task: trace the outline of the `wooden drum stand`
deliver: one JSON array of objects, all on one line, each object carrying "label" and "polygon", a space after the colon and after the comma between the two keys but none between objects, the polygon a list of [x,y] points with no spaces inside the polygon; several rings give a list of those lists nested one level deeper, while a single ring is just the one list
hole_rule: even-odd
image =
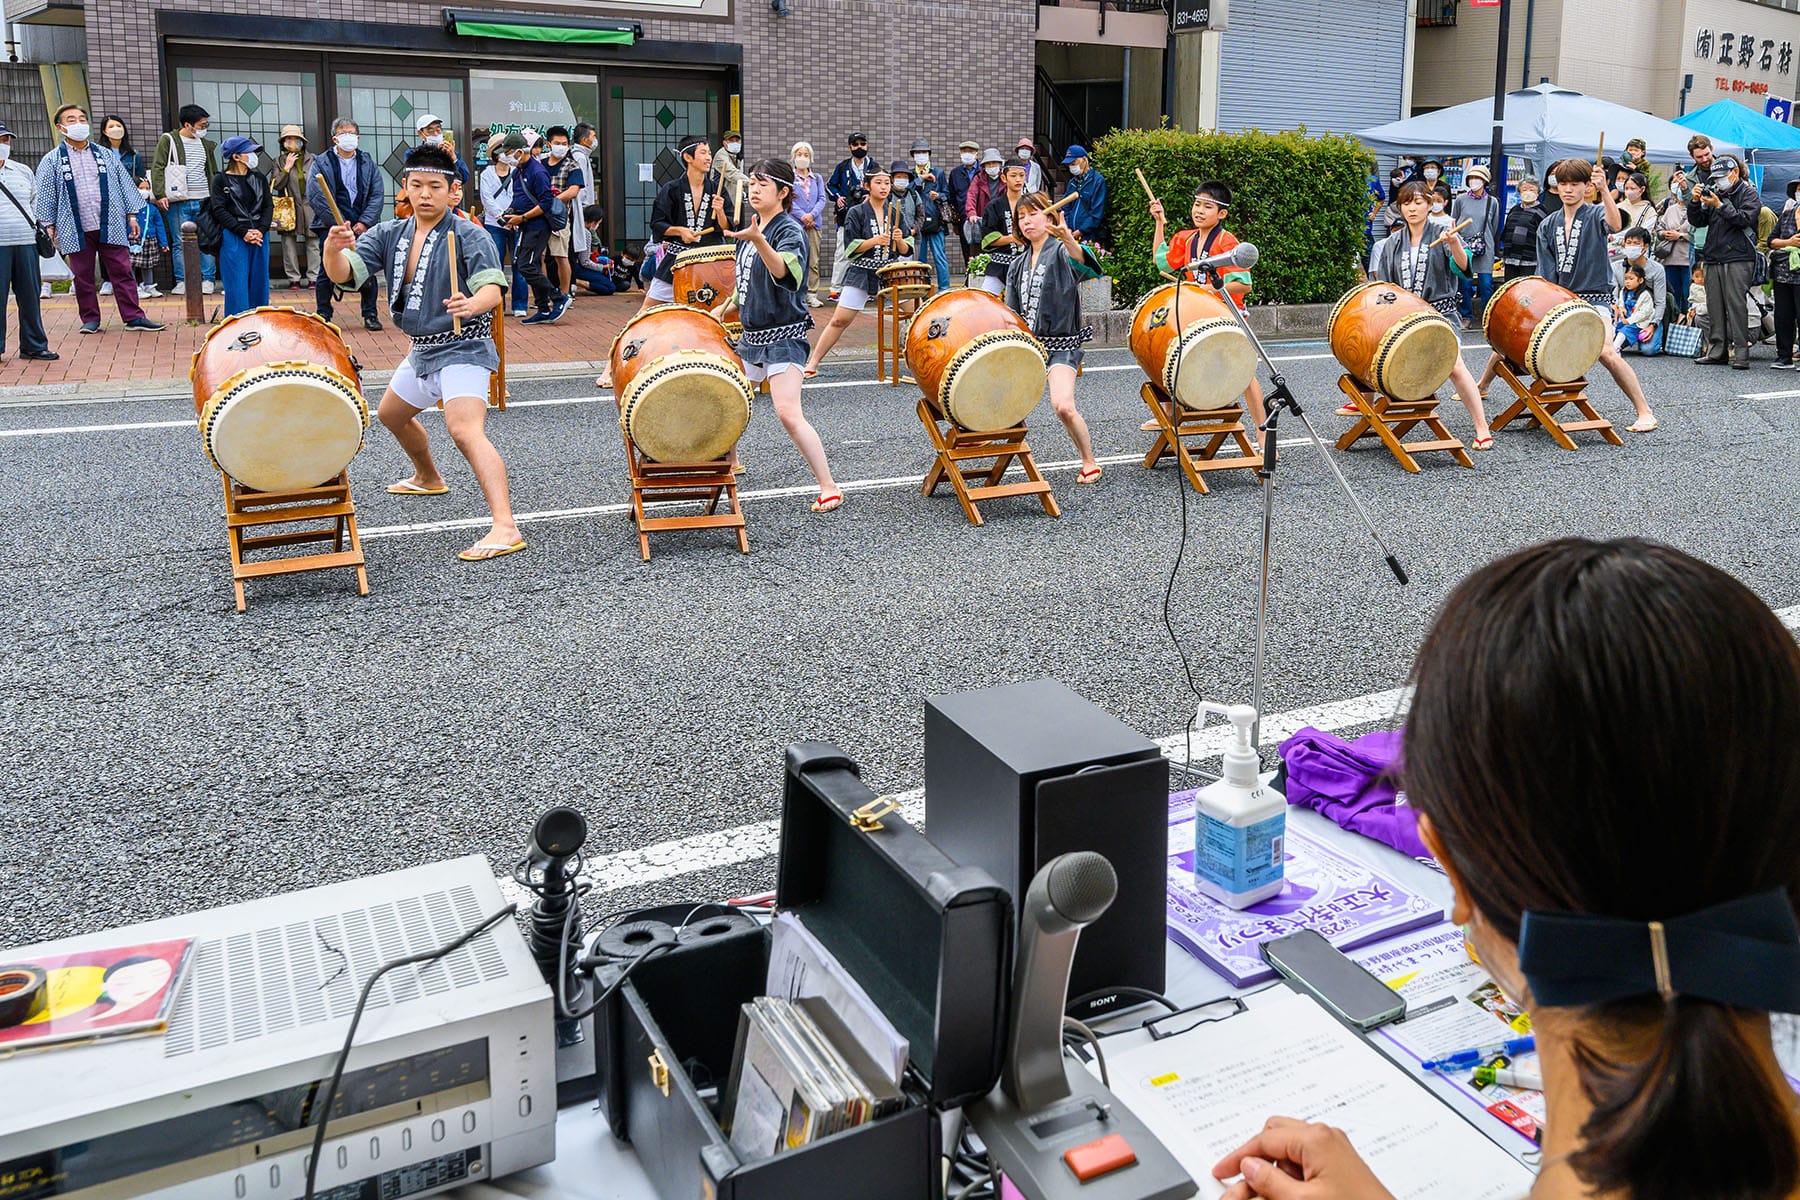
[{"label": "wooden drum stand", "polygon": [[[332,480],[315,487],[276,492],[263,492],[247,488],[221,473],[224,497],[236,611],[245,612],[247,604],[244,583],[248,579],[345,567],[355,569],[359,595],[368,596],[369,586],[346,469]],[[247,552],[327,540],[332,541],[332,551],[246,562]],[[270,525],[322,521],[323,526],[277,533],[253,532]]]},{"label": "wooden drum stand", "polygon": [[[1516,419],[1538,424],[1564,449],[1572,451],[1578,449],[1570,433],[1597,430],[1607,444],[1622,446],[1623,440],[1611,422],[1597,414],[1586,393],[1587,381],[1585,377],[1559,384],[1536,378],[1527,386],[1524,380],[1529,377],[1524,368],[1515,365],[1502,356],[1497,356],[1496,372],[1515,393],[1517,400],[1492,421],[1491,429],[1497,433]],[[1565,405],[1573,405],[1584,419],[1574,421],[1558,421],[1556,413]]]},{"label": "wooden drum stand", "polygon": [[[1171,454],[1194,489],[1202,495],[1210,492],[1204,478],[1207,472],[1235,469],[1260,470],[1264,460],[1249,438],[1249,431],[1244,422],[1245,411],[1240,403],[1203,411],[1176,404],[1156,383],[1146,381],[1139,391],[1159,427],[1157,439],[1142,461],[1145,468],[1155,468],[1165,455]],[[1235,441],[1239,454],[1221,459],[1216,456],[1227,440]],[[1206,439],[1203,445],[1187,445],[1188,438]]]},{"label": "wooden drum stand", "polygon": [[894,386],[916,382],[911,376],[902,376],[902,363],[909,325],[919,309],[933,296],[934,286],[930,283],[905,282],[902,274],[895,285],[881,288],[875,296],[877,327],[877,357],[878,381],[885,381]]},{"label": "wooden drum stand", "polygon": [[[963,429],[946,419],[922,395],[916,410],[933,444],[936,462],[922,484],[921,495],[932,496],[943,481],[950,483],[971,525],[978,526],[985,524],[976,502],[1013,496],[1037,495],[1049,516],[1060,517],[1060,510],[1025,440],[1028,433],[1023,423],[1007,429],[979,432]],[[1000,482],[1016,459],[1027,481],[1004,484]],[[968,468],[962,464],[991,459],[991,465]]]},{"label": "wooden drum stand", "polygon": [[[625,436],[631,488],[631,517],[637,531],[642,561],[650,561],[649,533],[657,532],[720,528],[734,529],[739,552],[748,554],[749,548],[746,526],[739,498],[735,466],[731,456],[700,463],[669,463],[650,460]],[[650,517],[645,510],[648,503],[702,501],[708,506],[700,516]],[[725,500],[725,512],[718,511],[721,499]]]},{"label": "wooden drum stand", "polygon": [[[1438,415],[1439,400],[1435,394],[1418,400],[1401,401],[1365,386],[1346,373],[1340,377],[1339,385],[1357,411],[1359,420],[1334,443],[1339,451],[1347,450],[1363,438],[1378,437],[1404,469],[1411,473],[1419,473],[1421,469],[1413,456],[1420,453],[1446,451],[1462,466],[1473,468],[1473,462],[1463,443],[1448,430]],[[1408,432],[1421,423],[1433,436],[1433,440],[1407,442],[1403,440]]]}]

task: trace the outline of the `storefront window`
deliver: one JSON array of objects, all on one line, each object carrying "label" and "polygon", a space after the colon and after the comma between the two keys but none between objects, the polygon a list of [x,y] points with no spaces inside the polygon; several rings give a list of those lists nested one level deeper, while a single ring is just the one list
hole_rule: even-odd
[{"label": "storefront window", "polygon": [[599,87],[595,75],[561,75],[471,70],[470,75],[470,118],[476,132],[494,133],[530,127],[540,132],[558,124],[571,129],[581,121],[599,125]]},{"label": "storefront window", "polygon": [[336,116],[348,116],[358,123],[360,149],[370,154],[386,176],[384,214],[391,216],[405,154],[417,141],[416,118],[426,111],[441,117],[456,142],[458,152],[468,159],[460,137],[453,136],[460,126],[464,111],[464,86],[462,78],[341,74],[336,76]]},{"label": "storefront window", "polygon": [[[209,138],[220,144],[231,136],[249,136],[273,154],[279,143],[278,134],[284,124],[299,124],[305,129],[309,147],[315,150],[322,144],[322,131],[310,127],[317,112],[317,75],[308,71],[275,71],[219,67],[179,67],[175,74],[178,105],[197,104],[210,114]],[[146,148],[152,140],[136,135],[133,140]]]}]

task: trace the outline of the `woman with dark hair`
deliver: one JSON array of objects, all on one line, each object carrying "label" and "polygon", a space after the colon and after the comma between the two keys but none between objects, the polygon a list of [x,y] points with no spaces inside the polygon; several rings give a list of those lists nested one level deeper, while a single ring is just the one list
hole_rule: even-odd
[{"label": "woman with dark hair", "polygon": [[132,146],[127,125],[121,117],[109,113],[103,120],[101,129],[102,135],[100,144],[117,152],[131,181],[146,178],[145,169],[140,157]]},{"label": "woman with dark hair", "polygon": [[[1404,788],[1420,814],[1420,831],[1455,888],[1453,919],[1469,927],[1472,948],[1503,990],[1531,1010],[1549,1115],[1535,1200],[1788,1200],[1800,1193],[1800,1115],[1774,1048],[1770,1013],[1800,1011],[1800,924],[1800,645],[1764,603],[1730,575],[1665,546],[1630,540],[1548,542],[1483,567],[1454,591],[1417,657],[1404,748]],[[1278,1117],[1214,1168],[1221,1179],[1244,1173],[1225,1200],[1392,1200],[1340,1131]],[[1544,730],[1580,731],[1547,739]]]}]

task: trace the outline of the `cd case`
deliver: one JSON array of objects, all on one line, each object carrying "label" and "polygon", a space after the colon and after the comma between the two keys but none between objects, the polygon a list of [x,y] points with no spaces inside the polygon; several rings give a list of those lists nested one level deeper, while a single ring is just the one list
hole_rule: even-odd
[{"label": "cd case", "polygon": [[192,938],[107,947],[54,956],[12,959],[0,952],[0,1057],[24,1050],[109,1038],[161,1032],[167,1028],[190,955]]}]

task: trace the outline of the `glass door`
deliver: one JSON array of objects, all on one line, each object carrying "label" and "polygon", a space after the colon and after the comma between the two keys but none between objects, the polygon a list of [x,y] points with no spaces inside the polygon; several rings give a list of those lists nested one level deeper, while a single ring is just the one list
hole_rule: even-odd
[{"label": "glass door", "polygon": [[[174,71],[176,107],[192,103],[204,108],[210,115],[209,139],[221,145],[228,138],[241,135],[250,137],[265,148],[265,163],[278,153],[280,127],[297,123],[306,131],[308,147],[316,151],[321,145],[322,131],[317,128],[318,98],[318,73],[310,69],[272,70],[213,60],[203,65],[176,65]],[[156,138],[134,137],[147,165]]]},{"label": "glass door", "polygon": [[684,169],[677,147],[689,134],[717,138],[722,89],[715,80],[696,81],[677,76],[663,80],[610,84],[606,143],[609,147],[614,185],[608,188],[609,210],[608,233],[615,249],[645,241],[650,237],[650,216],[659,188],[682,175]]},{"label": "glass door", "polygon": [[405,154],[417,142],[416,117],[425,111],[443,118],[448,134],[462,127],[465,113],[465,85],[463,77],[384,75],[339,72],[335,75],[336,115],[346,115],[358,123],[360,148],[369,154],[386,177],[383,215],[391,217]]}]

